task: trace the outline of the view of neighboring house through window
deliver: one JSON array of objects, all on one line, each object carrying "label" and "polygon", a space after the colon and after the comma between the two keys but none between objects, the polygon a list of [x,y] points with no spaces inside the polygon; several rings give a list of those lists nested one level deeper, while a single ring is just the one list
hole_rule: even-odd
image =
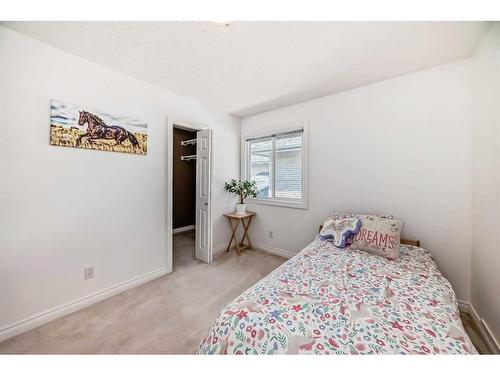
[{"label": "view of neighboring house through window", "polygon": [[302,135],[298,136],[279,138],[275,139],[275,160],[276,169],[275,196],[282,198],[301,199],[302,195]]},{"label": "view of neighboring house through window", "polygon": [[273,196],[272,185],[273,145],[273,140],[256,140],[251,142],[250,143],[250,180],[257,182],[258,198],[268,198]]},{"label": "view of neighboring house through window", "polygon": [[301,201],[303,197],[303,129],[297,129],[284,132],[259,137],[249,138],[246,141],[246,155],[247,179],[256,182],[258,193],[257,199],[284,201]]}]

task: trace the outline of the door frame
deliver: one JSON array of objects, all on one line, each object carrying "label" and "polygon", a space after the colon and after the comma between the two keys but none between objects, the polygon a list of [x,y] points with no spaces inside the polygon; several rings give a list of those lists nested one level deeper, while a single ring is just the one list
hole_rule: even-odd
[{"label": "door frame", "polygon": [[[167,208],[166,212],[167,216],[166,220],[167,230],[166,253],[166,264],[167,272],[169,273],[173,271],[173,127],[183,128],[187,130],[191,130],[198,131],[204,129],[213,129],[210,126],[179,118],[169,116],[167,120]],[[209,245],[213,252],[213,213],[212,204],[213,176],[213,141],[210,156],[211,169],[210,178],[210,191],[211,193],[209,197],[210,203],[210,226],[208,229],[210,234]]]}]

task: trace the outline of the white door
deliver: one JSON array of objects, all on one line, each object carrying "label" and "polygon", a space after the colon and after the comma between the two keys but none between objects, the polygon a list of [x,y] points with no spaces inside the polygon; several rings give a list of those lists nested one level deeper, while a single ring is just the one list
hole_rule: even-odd
[{"label": "white door", "polygon": [[212,242],[211,219],[211,163],[212,141],[212,131],[208,129],[197,131],[197,147],[196,170],[196,236],[195,253],[197,258],[204,262],[209,263],[212,261]]}]

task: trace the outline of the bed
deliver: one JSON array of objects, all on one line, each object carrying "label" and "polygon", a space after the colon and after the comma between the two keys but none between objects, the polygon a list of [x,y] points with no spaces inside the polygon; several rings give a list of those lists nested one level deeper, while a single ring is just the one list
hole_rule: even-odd
[{"label": "bed", "polygon": [[197,350],[197,354],[477,354],[461,322],[454,292],[448,280],[443,277],[428,251],[420,247],[402,243],[400,259],[394,261],[358,250],[338,249],[328,242],[322,241],[318,235],[307,247],[239,296],[221,311]]}]

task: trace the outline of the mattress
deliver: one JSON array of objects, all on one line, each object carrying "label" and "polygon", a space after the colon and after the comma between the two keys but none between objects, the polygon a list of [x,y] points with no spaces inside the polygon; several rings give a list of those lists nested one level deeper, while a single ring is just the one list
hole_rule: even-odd
[{"label": "mattress", "polygon": [[310,245],[239,296],[221,311],[197,350],[197,354],[473,354],[477,353],[462,325],[454,292],[450,284],[438,269],[429,252],[423,248],[401,245],[401,257],[397,260],[390,260],[358,250],[337,249],[330,242],[321,241],[318,236]]}]

